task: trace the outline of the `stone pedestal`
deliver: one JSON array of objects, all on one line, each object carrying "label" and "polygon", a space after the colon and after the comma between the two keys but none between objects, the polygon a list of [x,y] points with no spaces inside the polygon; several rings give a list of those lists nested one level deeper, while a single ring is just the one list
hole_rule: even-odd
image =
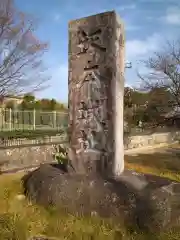
[{"label": "stone pedestal", "polygon": [[124,169],[123,125],[123,105],[124,83],[124,28],[122,23],[114,11],[103,13],[69,22],[69,78],[68,82],[69,86],[69,132],[70,140],[69,157],[73,165],[77,172],[82,173],[104,171],[111,169],[115,175],[121,174]]}]

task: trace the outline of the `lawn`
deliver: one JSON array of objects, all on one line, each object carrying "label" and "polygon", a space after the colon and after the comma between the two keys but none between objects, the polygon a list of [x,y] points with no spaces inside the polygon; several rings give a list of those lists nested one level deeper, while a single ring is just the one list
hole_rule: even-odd
[{"label": "lawn", "polygon": [[[11,125],[8,123],[3,124],[0,128],[1,130],[2,131],[9,131],[22,130],[20,131],[27,130],[34,130],[34,128],[33,124],[24,124],[12,123]],[[64,127],[68,124],[64,123],[58,126],[53,126],[53,124],[45,125],[37,125],[36,123],[35,128],[35,130],[40,130],[44,131],[49,130],[56,130],[60,129]]]},{"label": "lawn", "polygon": [[161,151],[161,150],[154,153],[148,154],[143,153],[130,156],[125,156],[125,167],[129,169],[135,170],[138,172],[153,174],[159,176],[164,177],[180,182],[180,145],[176,144],[172,146]]},{"label": "lawn", "polygon": [[65,138],[63,139],[66,140],[66,129],[62,129],[56,130],[57,129],[53,129],[51,130],[22,130],[4,131],[0,131],[0,138],[3,138],[5,140],[9,140],[22,138],[31,139],[37,139],[38,137],[41,138],[49,136],[51,137],[52,136],[60,135]]},{"label": "lawn", "polygon": [[[44,235],[54,237],[58,239],[71,239],[75,240],[88,239],[95,240],[93,239],[104,240],[108,239],[115,240],[149,240],[154,239],[165,240],[180,239],[180,229],[173,229],[170,231],[161,233],[159,236],[154,236],[137,231],[133,226],[124,226],[122,218],[118,223],[113,223],[109,220],[105,220],[98,218],[82,218],[69,215],[59,212],[52,208],[46,209],[36,205],[23,198],[21,199],[22,190],[21,183],[21,178],[24,173],[18,173],[14,174],[8,174],[0,176],[0,240],[25,240],[34,235]],[[126,156],[125,160],[126,162],[126,167],[130,169],[134,169],[140,172],[152,173],[156,175],[161,175],[180,181],[180,175],[178,172],[180,169],[180,165],[179,163],[180,157],[177,153],[170,151],[166,153],[157,153],[153,155],[148,155]]]}]

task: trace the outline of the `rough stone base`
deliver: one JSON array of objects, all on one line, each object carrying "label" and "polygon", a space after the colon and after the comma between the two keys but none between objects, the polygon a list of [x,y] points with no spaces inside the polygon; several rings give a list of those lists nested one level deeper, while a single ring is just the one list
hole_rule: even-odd
[{"label": "rough stone base", "polygon": [[180,209],[180,184],[166,179],[149,175],[144,175],[136,174],[135,172],[125,171],[119,179],[115,179],[111,178],[107,179],[97,175],[81,176],[83,175],[72,175],[65,173],[56,166],[52,166],[47,164],[23,177],[23,182],[26,196],[27,194],[30,199],[44,206],[52,205],[57,207],[57,209],[63,209],[69,213],[81,215],[98,215],[102,217],[107,217],[124,219],[127,225],[132,225],[142,229],[149,230],[153,232],[177,225],[179,223]]}]

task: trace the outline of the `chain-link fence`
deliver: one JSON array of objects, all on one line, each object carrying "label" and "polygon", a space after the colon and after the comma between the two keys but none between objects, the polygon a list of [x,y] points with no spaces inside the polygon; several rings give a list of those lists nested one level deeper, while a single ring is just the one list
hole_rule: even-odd
[{"label": "chain-link fence", "polygon": [[57,129],[57,130],[62,128],[67,127],[68,116],[68,112],[50,111],[30,110],[25,110],[23,111],[11,109],[0,109],[0,127],[1,131],[22,130],[26,130],[30,129],[35,130],[47,130],[51,129],[53,130]]}]

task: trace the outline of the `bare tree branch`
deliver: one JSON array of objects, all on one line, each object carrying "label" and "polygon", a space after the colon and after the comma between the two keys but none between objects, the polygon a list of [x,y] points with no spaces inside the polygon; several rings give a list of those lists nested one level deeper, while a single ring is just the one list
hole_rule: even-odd
[{"label": "bare tree branch", "polygon": [[147,74],[143,74],[137,73],[138,76],[141,81],[141,89],[148,90],[152,90],[156,88],[160,88],[162,87],[168,89],[171,93],[174,99],[175,103],[179,106],[180,106],[180,40],[176,41],[166,43],[166,45],[165,49],[159,51],[154,53],[152,57],[144,61],[143,62],[144,66],[148,69],[149,72]]},{"label": "bare tree branch", "polygon": [[13,94],[25,93],[40,89],[44,87],[44,83],[46,83],[49,79],[46,73],[47,72],[43,65],[42,58],[43,55],[48,48],[48,44],[41,41],[35,37],[33,33],[35,29],[36,23],[34,19],[26,14],[20,12],[15,9],[13,4],[13,0],[1,0],[0,5],[0,93],[1,97],[6,95]]}]

